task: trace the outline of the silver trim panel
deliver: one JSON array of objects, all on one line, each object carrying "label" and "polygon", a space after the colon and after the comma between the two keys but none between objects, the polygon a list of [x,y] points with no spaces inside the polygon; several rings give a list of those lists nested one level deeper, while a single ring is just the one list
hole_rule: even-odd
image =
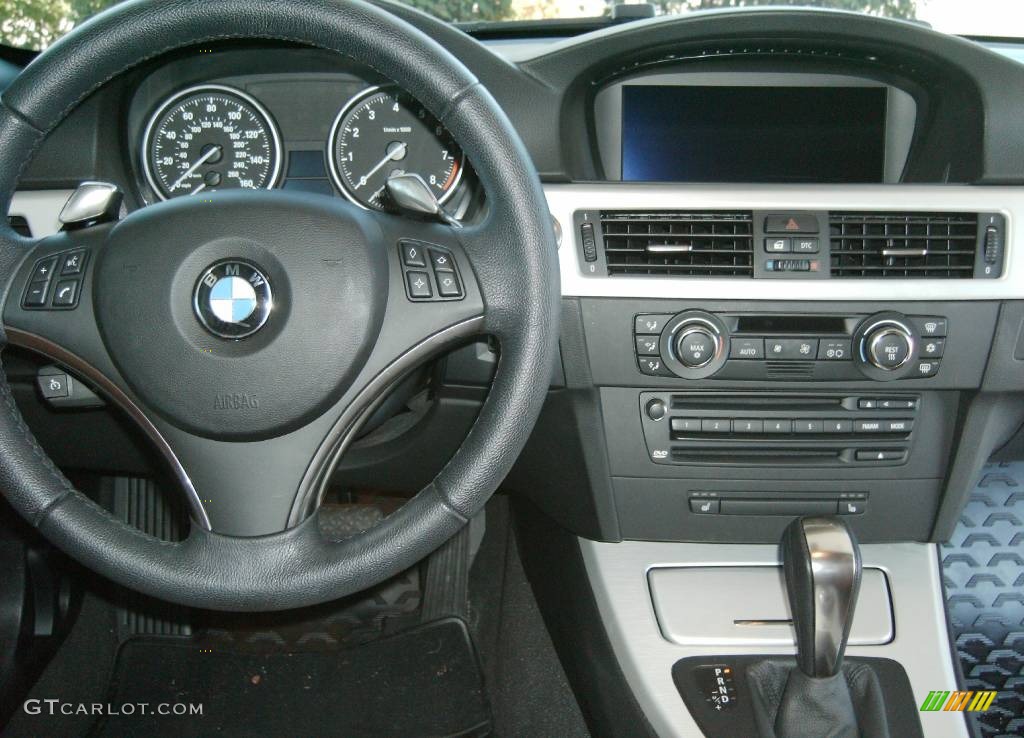
[{"label": "silver trim panel", "polygon": [[1006,260],[1002,276],[997,279],[779,279],[604,276],[584,273],[578,257],[580,239],[574,228],[564,236],[565,245],[559,252],[563,296],[586,297],[624,297],[728,300],[911,301],[1024,299],[1024,255],[1015,253],[1016,235],[1024,235],[1024,221],[1016,221],[1016,212],[1024,213],[1024,187],[943,185],[672,185],[633,183],[596,183],[588,184],[550,184],[544,187],[551,213],[563,224],[572,224],[575,211],[606,209],[688,209],[801,211],[808,210],[837,210],[999,212],[1006,218]]},{"label": "silver trim panel", "polygon": [[[688,566],[651,569],[649,576],[650,592],[660,630],[666,640],[681,646],[711,646],[735,648],[753,646],[795,647],[795,637],[782,569],[777,566]],[[894,638],[891,598],[885,574],[879,569],[864,569],[859,597],[849,638],[849,645],[883,645]],[[692,592],[701,592],[700,598],[691,597]]]},{"label": "silver trim panel", "polygon": [[[778,564],[778,546],[643,542],[601,543],[580,539],[579,544],[602,620],[628,684],[655,731],[662,737],[697,737],[702,735],[679,695],[672,680],[671,667],[678,660],[687,656],[742,654],[794,654],[794,648],[761,647],[681,646],[666,641],[660,631],[648,587],[648,574],[657,567],[705,566],[761,566]],[[933,689],[955,689],[956,680],[951,659],[935,544],[892,543],[861,545],[864,566],[883,570],[891,586],[896,636],[889,645],[848,647],[848,655],[892,658],[905,666],[914,694],[921,699]],[[919,713],[925,733],[930,738],[968,738],[963,716],[939,713]]]},{"label": "silver trim panel", "polygon": [[10,216],[19,216],[25,218],[34,238],[42,238],[51,236],[59,232],[62,225],[59,219],[59,215],[64,205],[75,192],[75,190],[64,189],[60,190],[43,190],[19,191],[14,194],[8,212]]}]

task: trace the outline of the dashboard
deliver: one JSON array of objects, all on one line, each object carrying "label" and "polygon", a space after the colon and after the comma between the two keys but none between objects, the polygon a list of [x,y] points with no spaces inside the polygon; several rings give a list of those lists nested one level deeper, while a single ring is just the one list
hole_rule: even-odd
[{"label": "dashboard", "polygon": [[[851,523],[862,541],[941,540],[951,530],[974,473],[1024,423],[1024,250],[1024,130],[1019,126],[1024,66],[979,44],[907,24],[842,13],[795,10],[724,11],[630,23],[568,38],[477,39],[404,6],[387,7],[435,38],[472,70],[512,119],[540,174],[561,239],[559,257],[563,302],[562,355],[544,416],[509,482],[571,531],[596,539],[774,542],[792,512],[834,510],[852,501]],[[123,189],[128,210],[173,197],[201,197],[225,188],[277,188],[343,199],[363,208],[392,209],[384,183],[393,172],[417,173],[451,216],[470,222],[486,209],[486,190],[436,114],[359,62],[288,44],[231,41],[151,59],[117,77],[84,102],[41,148],[10,211],[28,232],[50,233],[67,192],[82,180],[108,180]],[[498,358],[496,350],[483,341],[448,355],[436,370],[432,409],[355,445],[337,472],[349,483],[418,489],[462,440]]]}]

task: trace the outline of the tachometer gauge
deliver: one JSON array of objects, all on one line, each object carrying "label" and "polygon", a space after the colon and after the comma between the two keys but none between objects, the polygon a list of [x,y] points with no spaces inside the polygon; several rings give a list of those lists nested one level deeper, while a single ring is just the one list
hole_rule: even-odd
[{"label": "tachometer gauge", "polygon": [[386,182],[394,173],[417,173],[430,186],[438,200],[443,203],[455,193],[463,172],[464,156],[449,133],[424,107],[408,94],[393,88],[369,88],[352,99],[342,108],[331,130],[329,159],[332,176],[338,187],[348,199],[364,208],[387,209]]},{"label": "tachometer gauge", "polygon": [[142,154],[146,178],[154,192],[162,199],[228,189],[260,189],[274,186],[281,171],[281,140],[279,132],[267,111],[252,97],[236,89],[218,85],[204,85],[183,90],[165,102],[150,119],[144,137]]}]

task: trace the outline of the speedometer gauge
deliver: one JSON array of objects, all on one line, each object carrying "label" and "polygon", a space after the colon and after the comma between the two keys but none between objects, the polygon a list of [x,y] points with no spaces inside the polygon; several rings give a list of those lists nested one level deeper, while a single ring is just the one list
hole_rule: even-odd
[{"label": "speedometer gauge", "polygon": [[416,173],[428,184],[439,202],[444,202],[454,194],[463,172],[463,154],[446,129],[424,107],[408,94],[393,88],[371,88],[362,92],[347,103],[336,118],[331,132],[329,157],[331,172],[336,185],[348,199],[364,208],[387,209],[386,183],[389,177],[398,173]]},{"label": "speedometer gauge", "polygon": [[270,188],[276,183],[281,167],[281,141],[279,133],[267,111],[252,97],[236,89],[218,85],[205,85],[181,91],[164,103],[151,118],[145,132],[142,155],[146,177],[154,192],[162,199],[228,189],[255,189]]}]

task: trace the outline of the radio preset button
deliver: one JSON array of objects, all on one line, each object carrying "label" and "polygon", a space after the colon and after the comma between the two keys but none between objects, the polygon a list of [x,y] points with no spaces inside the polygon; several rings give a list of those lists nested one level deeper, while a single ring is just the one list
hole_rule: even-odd
[{"label": "radio preset button", "polygon": [[853,421],[844,419],[831,419],[823,421],[823,429],[824,433],[835,434],[849,434],[853,432]]},{"label": "radio preset button", "polygon": [[764,422],[764,432],[766,433],[777,434],[788,433],[792,432],[792,421],[787,419],[766,419]]},{"label": "radio preset button", "polygon": [[733,432],[747,434],[759,434],[764,432],[764,421],[751,419],[737,419],[733,421]]},{"label": "radio preset button", "polygon": [[731,430],[731,421],[728,419],[703,419],[701,422],[701,431],[704,433],[729,433]]},{"label": "radio preset button", "polygon": [[672,432],[681,433],[696,433],[701,431],[701,419],[697,418],[672,418],[670,422],[670,428]]}]

